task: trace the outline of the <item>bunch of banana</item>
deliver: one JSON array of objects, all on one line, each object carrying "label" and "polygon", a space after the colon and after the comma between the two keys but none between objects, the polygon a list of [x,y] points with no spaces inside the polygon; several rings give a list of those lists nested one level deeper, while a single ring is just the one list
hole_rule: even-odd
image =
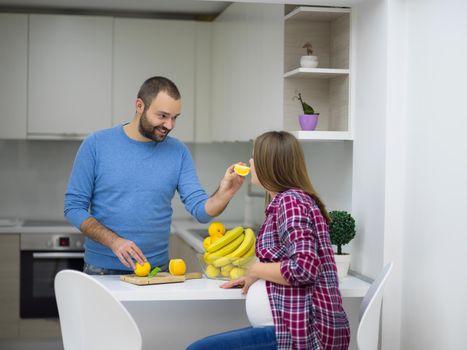
[{"label": "bunch of banana", "polygon": [[245,228],[238,226],[226,232],[223,236],[212,243],[205,248],[204,260],[207,264],[206,271],[207,277],[214,278],[220,274],[225,277],[229,277],[233,279],[239,278],[245,274],[245,268],[249,262],[253,261],[255,257],[255,248],[256,238],[253,230],[249,228]]}]

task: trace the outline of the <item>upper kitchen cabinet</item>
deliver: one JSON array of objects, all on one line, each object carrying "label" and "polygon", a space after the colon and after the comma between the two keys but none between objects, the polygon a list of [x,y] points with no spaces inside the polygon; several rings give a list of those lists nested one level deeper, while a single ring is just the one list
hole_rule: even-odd
[{"label": "upper kitchen cabinet", "polygon": [[91,132],[111,126],[112,23],[113,19],[109,17],[54,15],[30,15],[29,24],[29,74],[28,97],[28,137],[33,138],[75,137],[80,138]]},{"label": "upper kitchen cabinet", "polygon": [[283,5],[269,4],[233,3],[221,15],[217,17],[213,24],[212,89],[211,111],[212,129],[212,141],[249,141],[267,130],[282,129],[283,125],[283,39],[284,9]]},{"label": "upper kitchen cabinet", "polygon": [[[308,7],[287,8],[284,24],[284,128],[293,132],[299,139],[310,140],[352,140],[352,135],[349,103],[350,69],[350,9],[342,8]],[[312,106],[320,114],[316,131],[300,131],[298,116],[303,113],[300,103],[294,98],[300,91],[303,100]],[[306,42],[311,42],[313,55],[318,56],[319,65],[315,68],[300,68],[300,57],[307,54],[303,47]]]},{"label": "upper kitchen cabinet", "polygon": [[27,57],[28,19],[27,15],[21,14],[11,14],[1,13],[0,18],[0,118],[1,122],[0,133],[0,139],[24,139],[26,135],[27,104],[25,100],[27,95]]},{"label": "upper kitchen cabinet", "polygon": [[180,90],[182,105],[182,112],[171,135],[187,142],[195,141],[195,81],[197,69],[197,62],[204,57],[208,60],[210,51],[200,52],[201,57],[197,57],[196,48],[198,40],[205,43],[209,41],[210,29],[192,21],[153,19],[116,18],[114,26],[113,115],[112,121],[114,125],[128,122],[134,117],[136,96],[141,85],[147,78],[154,76],[164,76],[172,80]]}]

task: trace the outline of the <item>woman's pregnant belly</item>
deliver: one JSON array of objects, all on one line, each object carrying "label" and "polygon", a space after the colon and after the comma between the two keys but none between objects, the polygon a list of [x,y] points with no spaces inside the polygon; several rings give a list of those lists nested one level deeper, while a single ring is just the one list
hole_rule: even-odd
[{"label": "woman's pregnant belly", "polygon": [[265,281],[260,279],[250,286],[247,293],[246,300],[246,313],[251,325],[254,327],[258,327],[271,326],[274,324],[270,305],[266,287]]}]

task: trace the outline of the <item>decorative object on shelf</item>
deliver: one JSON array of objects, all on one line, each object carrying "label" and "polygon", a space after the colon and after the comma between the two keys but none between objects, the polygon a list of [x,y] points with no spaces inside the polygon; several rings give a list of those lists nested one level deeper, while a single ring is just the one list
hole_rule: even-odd
[{"label": "decorative object on shelf", "polygon": [[300,102],[304,113],[303,115],[299,115],[299,123],[302,129],[308,131],[313,130],[317,127],[319,113],[315,113],[314,109],[302,99],[301,93],[298,93],[298,96],[294,96],[293,99],[298,99]]},{"label": "decorative object on shelf", "polygon": [[331,211],[329,214],[331,218],[331,221],[329,225],[329,231],[331,243],[337,246],[337,251],[334,255],[337,267],[339,280],[346,276],[347,276],[351,259],[351,255],[347,253],[342,253],[342,246],[348,244],[355,236],[356,232],[355,225],[355,221],[351,214],[345,211]]},{"label": "decorative object on shelf", "polygon": [[313,53],[312,46],[310,42],[306,42],[303,46],[302,48],[306,48],[307,55],[303,56],[301,56],[300,63],[301,67],[306,68],[315,68],[319,65],[318,57],[311,54]]}]

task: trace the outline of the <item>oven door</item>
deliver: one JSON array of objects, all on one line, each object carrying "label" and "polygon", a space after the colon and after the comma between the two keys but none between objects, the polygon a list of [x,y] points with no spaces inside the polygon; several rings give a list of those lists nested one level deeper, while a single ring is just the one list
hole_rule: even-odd
[{"label": "oven door", "polygon": [[21,251],[20,284],[20,318],[58,318],[58,313],[54,290],[54,279],[56,274],[60,271],[66,269],[72,269],[82,271],[84,262],[83,258],[85,254],[81,251],[33,251],[26,250]]}]

